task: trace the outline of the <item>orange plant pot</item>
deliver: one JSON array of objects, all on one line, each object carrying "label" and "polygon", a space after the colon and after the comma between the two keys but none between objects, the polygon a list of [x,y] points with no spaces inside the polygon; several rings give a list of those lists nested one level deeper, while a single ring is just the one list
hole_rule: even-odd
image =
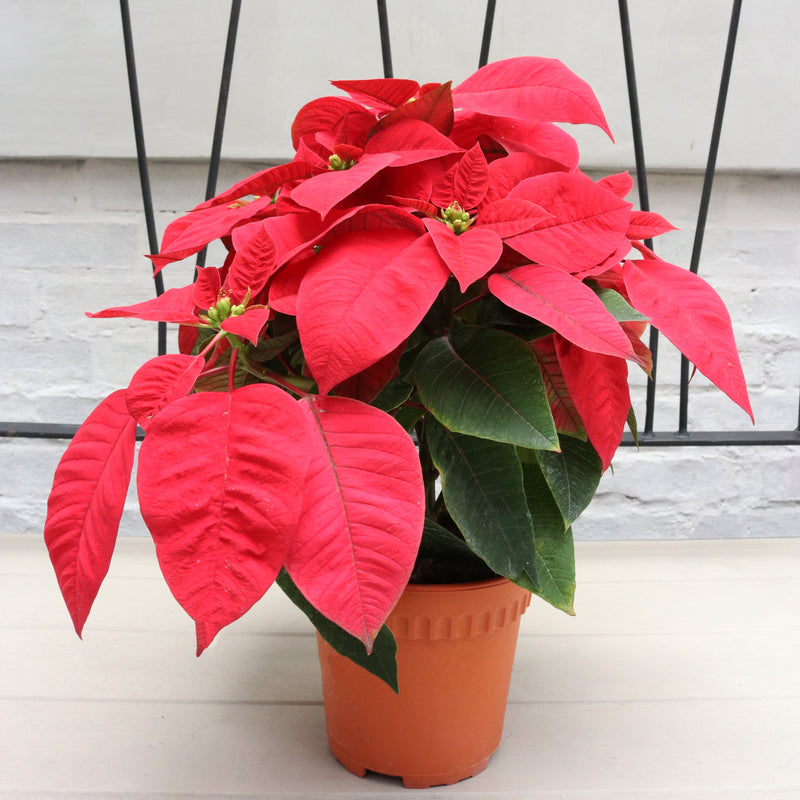
[{"label": "orange plant pot", "polygon": [[363,777],[367,770],[402,778],[405,787],[418,788],[454,783],[483,771],[500,742],[521,615],[530,603],[530,593],[503,578],[481,583],[408,586],[387,622],[397,641],[399,695],[371,674],[344,658],[318,637],[327,730],[331,752],[350,772]]}]

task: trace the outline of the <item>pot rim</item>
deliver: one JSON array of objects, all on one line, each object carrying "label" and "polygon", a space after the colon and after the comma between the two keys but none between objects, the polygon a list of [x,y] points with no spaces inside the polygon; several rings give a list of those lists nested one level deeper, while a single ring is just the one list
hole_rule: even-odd
[{"label": "pot rim", "polygon": [[486,580],[460,583],[434,584],[407,584],[404,590],[406,592],[416,594],[451,592],[477,591],[513,582],[501,576]]}]

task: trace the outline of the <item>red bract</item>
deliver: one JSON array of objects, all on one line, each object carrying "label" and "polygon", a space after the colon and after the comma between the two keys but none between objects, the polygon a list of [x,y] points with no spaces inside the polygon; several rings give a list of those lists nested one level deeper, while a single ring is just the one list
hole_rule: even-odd
[{"label": "red bract", "polygon": [[658,329],[695,364],[698,369],[753,418],[744,377],[734,339],[730,318],[722,300],[706,282],[689,271],[657,259],[648,259],[643,261],[626,261],[622,269],[625,284],[633,304],[647,315]]},{"label": "red bract", "polygon": [[586,123],[596,125],[611,136],[606,120],[591,87],[569,70],[559,60],[534,57],[524,57],[504,60],[488,64],[458,86],[453,93],[456,107],[495,116],[526,120],[531,119],[554,122]]},{"label": "red bract", "polygon": [[620,443],[630,407],[630,396],[628,384],[628,366],[624,360],[607,355],[586,351],[557,335],[555,339],[555,350],[568,392],[586,430],[589,440],[600,457],[604,471],[608,467]]},{"label": "red bract", "polygon": [[393,109],[409,100],[416,95],[420,88],[418,83],[412,80],[391,78],[387,79],[354,80],[346,81],[331,81],[332,85],[350,94],[353,98],[369,107],[377,108],[386,111]]},{"label": "red bract", "polygon": [[229,205],[216,205],[199,208],[188,215],[172,223],[165,232],[160,253],[149,256],[157,272],[168,264],[198,252],[211,241],[229,235],[235,227],[255,218],[263,218],[275,212],[271,197],[265,196],[233,202]]},{"label": "red bract", "polygon": [[304,106],[295,118],[291,132],[293,147],[297,150],[302,142],[311,150],[326,160],[331,153],[330,144],[349,144],[362,147],[366,140],[368,131],[373,127],[376,121],[376,115],[354,101],[339,97],[325,97],[312,101]]},{"label": "red bract", "polygon": [[533,264],[489,277],[489,288],[491,292],[509,306],[548,325],[563,337],[584,350],[625,358],[638,361],[626,334],[595,293],[586,285],[558,268],[539,264]]},{"label": "red bract", "polygon": [[[142,514],[155,541],[159,563],[172,592],[197,625],[198,654],[207,647],[220,628],[242,615],[270,587],[286,558],[299,517],[308,462],[309,435],[297,404],[285,393],[273,386],[253,385],[228,393],[200,392],[177,401],[155,418],[141,449],[138,488]],[[253,416],[259,417],[259,425],[252,425]]]},{"label": "red bract", "polygon": [[409,578],[420,539],[424,514],[422,478],[415,447],[401,426],[383,412],[346,398],[309,398],[300,404],[306,415],[312,435],[310,463],[305,483],[302,513],[285,566],[303,595],[324,615],[364,642],[368,652],[385,619],[398,599]]},{"label": "red bract", "polygon": [[438,254],[456,278],[463,293],[477,280],[485,276],[496,264],[502,253],[502,241],[499,235],[493,231],[475,228],[458,235],[438,220],[427,220],[426,226]]},{"label": "red bract", "polygon": [[624,242],[629,223],[632,206],[581,173],[552,173],[523,180],[508,194],[511,198],[528,200],[539,205],[552,215],[533,230],[510,239],[509,245],[532,261],[560,267],[569,272],[578,272],[600,264]]},{"label": "red bract", "polygon": [[450,138],[466,149],[471,142],[479,141],[491,162],[512,153],[523,153],[535,159],[536,167],[534,175],[552,171],[573,171],[578,167],[579,156],[576,142],[567,132],[552,123],[494,117],[472,112],[463,112],[458,116]]},{"label": "red bract", "polygon": [[[636,211],[626,199],[634,184],[627,172],[594,181],[579,171],[576,142],[554,123],[608,125],[589,86],[556,60],[526,57],[491,63],[457,86],[397,79],[347,80],[333,84],[351,96],[318,98],[303,106],[292,124],[293,160],[247,177],[169,225],[154,264],[159,268],[220,238],[227,252],[223,265],[200,269],[196,282],[153,299],[91,314],[179,323],[179,353],[150,360],[133,376],[128,389],[109,396],[83,425],[57,470],[44,533],[62,591],[79,634],[107,568],[131,470],[136,422],[145,430],[137,482],[141,509],[170,589],[195,622],[199,654],[221,629],[247,611],[276,579],[336,647],[354,655],[353,635],[364,644],[359,662],[383,676],[394,655],[382,646],[381,626],[409,580],[435,581],[469,564],[469,578],[505,575],[570,613],[575,576],[569,527],[594,493],[631,417],[628,361],[650,372],[653,360],[641,338],[648,321],[666,335],[709,379],[751,413],[730,320],[720,298],[700,277],[658,259],[641,241],[673,228],[657,213]],[[644,258],[626,262],[632,247]]]},{"label": "red bract", "polygon": [[427,237],[417,238],[413,233],[398,230],[347,233],[322,250],[300,284],[297,301],[297,324],[309,368],[323,395],[338,384],[374,364],[408,338],[421,321],[446,283],[448,273]]},{"label": "red bract", "polygon": [[146,430],[154,416],[163,408],[175,400],[186,395],[192,390],[197,379],[205,366],[205,359],[201,356],[192,356],[185,354],[159,356],[145,363],[134,375],[125,394],[125,399],[129,413],[140,426]]},{"label": "red bract", "polygon": [[127,410],[124,390],[119,390],[104,400],[84,422],[59,463],[49,498],[44,537],[65,600],[76,631],[80,635],[100,586],[108,570],[130,478],[134,454],[136,423]]},{"label": "red bract", "polygon": [[453,99],[450,82],[443,84],[424,87],[417,97],[411,99],[380,118],[373,129],[374,133],[398,122],[407,119],[419,120],[428,124],[433,128],[446,135],[450,133],[454,120]]}]

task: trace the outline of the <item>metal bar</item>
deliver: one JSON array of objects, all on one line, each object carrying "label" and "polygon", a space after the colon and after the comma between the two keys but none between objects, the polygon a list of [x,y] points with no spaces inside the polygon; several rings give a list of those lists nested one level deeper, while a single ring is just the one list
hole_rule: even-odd
[{"label": "metal bar", "polygon": [[[658,432],[646,435],[640,433],[638,447],[728,446],[755,446],[800,445],[800,430],[792,431],[722,431],[682,433],[676,432]],[[73,437],[80,426],[73,424],[13,422],[0,422],[0,438],[60,439],[65,440]],[[637,446],[630,432],[626,433],[621,442],[622,446]],[[137,428],[137,439],[144,439],[144,431]]]},{"label": "metal bar", "polygon": [[[741,8],[741,0],[733,0],[729,29],[708,157],[705,173],[690,265],[690,269],[695,275],[698,271],[716,165],[727,95],[731,73]],[[679,412],[679,431],[686,432],[688,427],[688,400],[689,360],[681,356]]]},{"label": "metal bar", "polygon": [[386,0],[377,0],[381,48],[384,78],[393,78],[393,71],[387,9],[386,4]]},{"label": "metal bar", "polygon": [[[241,0],[232,0],[227,37],[222,69],[218,101],[206,189],[205,200],[211,199],[215,195],[221,157],[221,152],[234,56],[241,6]],[[208,247],[204,247],[198,254],[196,264],[198,268],[205,266]]]},{"label": "metal bar", "polygon": [[[120,0],[120,8],[132,113],[138,165],[149,247],[152,254],[158,253],[159,248],[152,199],[144,137],[141,109],[134,53],[132,30],[128,0]],[[166,323],[158,322],[158,355],[166,354]],[[159,273],[154,276],[156,294],[161,295],[164,291],[163,277]]]},{"label": "metal bar", "polygon": [[[63,440],[72,438],[80,426],[76,424],[48,423],[6,422],[0,422],[0,437],[11,438],[56,439]],[[141,428],[137,428],[137,439],[142,440],[144,436],[144,432]]]},{"label": "metal bar", "polygon": [[[620,22],[633,138],[636,175],[640,208],[644,211],[650,211],[647,177],[643,143],[643,139],[630,24],[627,0],[619,0]],[[646,411],[644,433],[653,432],[656,385],[656,379],[659,332],[651,326],[649,336],[649,347],[652,357],[652,371],[646,387]],[[647,239],[644,244],[652,249],[652,239]]]},{"label": "metal bar", "polygon": [[[687,432],[658,432],[648,435],[640,434],[638,444],[641,447],[720,446],[759,446],[800,445],[800,430],[792,431],[733,431]],[[626,446],[637,446],[631,434],[626,432],[623,437],[621,445]]]},{"label": "metal bar", "polygon": [[487,4],[479,60],[479,69],[488,63],[496,4],[496,0],[487,0]]}]

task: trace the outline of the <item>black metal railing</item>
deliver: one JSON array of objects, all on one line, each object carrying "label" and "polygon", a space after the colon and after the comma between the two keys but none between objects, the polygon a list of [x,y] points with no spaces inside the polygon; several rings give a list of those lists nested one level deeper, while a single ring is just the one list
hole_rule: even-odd
[{"label": "black metal railing", "polygon": [[[798,426],[791,430],[759,431],[692,431],[688,430],[689,363],[684,356],[681,360],[678,408],[679,423],[677,431],[659,432],[654,430],[654,414],[657,385],[658,331],[651,329],[649,344],[653,357],[652,375],[646,386],[646,409],[644,429],[638,435],[639,446],[690,446],[777,445],[800,444],[800,396],[798,404]],[[691,272],[698,272],[714,178],[741,10],[742,0],[733,0],[725,54],[701,196],[690,265]],[[120,5],[136,147],[144,211],[151,253],[156,253],[158,248],[141,113],[128,0],[120,0]],[[635,167],[640,209],[649,210],[648,184],[627,0],[618,0],[621,32],[633,137]],[[226,47],[224,57],[205,199],[214,196],[219,167],[225,119],[242,0],[232,0]],[[0,436],[67,439],[73,436],[78,426],[58,423],[0,423]],[[386,0],[376,0],[384,77],[393,77],[390,34]],[[497,0],[487,0],[478,66],[488,63]],[[166,352],[166,325],[159,322],[157,351],[160,355]],[[160,295],[165,288],[158,273],[155,277],[155,292]],[[635,445],[632,435],[625,434],[622,445]],[[202,267],[205,262],[205,250],[198,254],[196,264]]]}]

